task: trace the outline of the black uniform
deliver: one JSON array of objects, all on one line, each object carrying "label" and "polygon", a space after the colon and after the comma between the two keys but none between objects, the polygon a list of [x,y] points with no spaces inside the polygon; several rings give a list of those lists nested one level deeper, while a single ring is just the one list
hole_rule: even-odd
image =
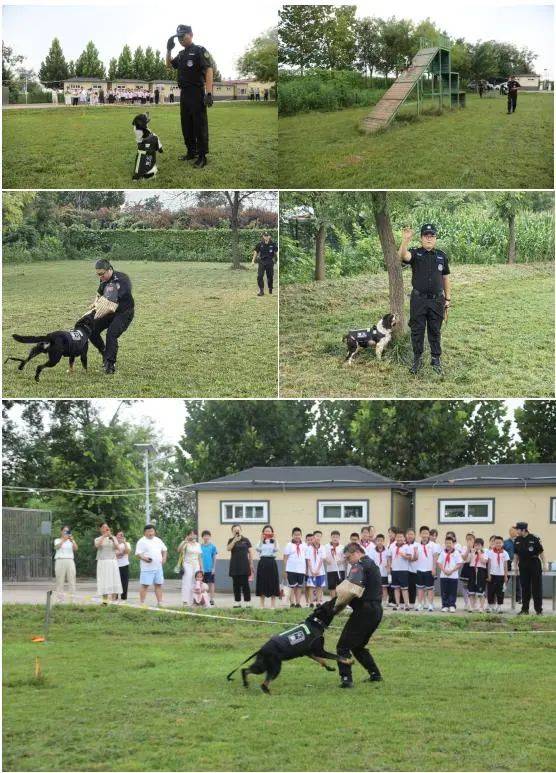
[{"label": "black uniform", "polygon": [[262,240],[256,245],[255,250],[258,256],[259,260],[257,280],[258,286],[261,291],[264,291],[264,276],[266,272],[268,289],[271,294],[273,287],[274,265],[278,251],[276,243],[271,240],[267,243]]},{"label": "black uniform", "polygon": [[185,144],[189,153],[193,154],[206,155],[209,149],[208,142],[208,126],[207,109],[204,103],[205,87],[205,74],[208,68],[212,66],[212,61],[210,55],[204,47],[193,44],[185,48],[171,61],[172,67],[178,71],[178,83],[181,89],[180,98],[180,106],[181,126]]},{"label": "black uniform", "polygon": [[[343,658],[349,658],[351,653],[372,677],[380,677],[380,672],[376,663],[366,646],[370,638],[380,623],[383,615],[382,604],[382,584],[380,572],[377,566],[368,556],[363,556],[360,561],[352,565],[347,578],[364,586],[365,590],[361,598],[354,598],[350,603],[352,612],[343,629],[337,644],[337,655]],[[352,682],[352,670],[350,665],[338,662],[338,667],[342,681]]]},{"label": "black uniform", "polygon": [[518,564],[522,596],[522,611],[529,612],[530,599],[532,594],[535,611],[539,613],[542,612],[542,565],[539,556],[543,551],[543,547],[538,537],[529,533],[525,536],[519,536],[514,540],[515,552],[519,560]]},{"label": "black uniform", "polygon": [[440,250],[436,249],[428,251],[422,247],[410,249],[411,259],[404,262],[412,268],[412,283],[413,289],[410,301],[410,318],[409,322],[414,358],[419,360],[423,355],[425,328],[427,332],[431,355],[436,358],[441,356],[441,328],[444,317],[445,305],[445,297],[443,283],[443,276],[450,274],[447,256]]},{"label": "black uniform", "polygon": [[[118,339],[131,323],[134,316],[134,302],[131,281],[125,273],[114,270],[112,276],[109,280],[100,283],[97,293],[118,304],[116,312],[112,314],[108,314],[94,322],[94,328],[90,338],[91,342],[103,356],[104,363],[114,365],[116,361],[118,349]],[[106,339],[106,345],[100,335],[103,330],[107,330]]]},{"label": "black uniform", "polygon": [[520,84],[514,79],[507,82],[508,92],[508,113],[516,112],[518,88],[520,88]]}]

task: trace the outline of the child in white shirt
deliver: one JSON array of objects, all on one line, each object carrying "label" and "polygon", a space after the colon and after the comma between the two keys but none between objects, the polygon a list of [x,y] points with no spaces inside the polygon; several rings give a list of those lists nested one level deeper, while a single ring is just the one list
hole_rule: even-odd
[{"label": "child in white shirt", "polygon": [[470,605],[469,611],[472,612],[476,609],[477,598],[479,600],[480,610],[484,612],[485,604],[485,592],[488,570],[488,552],[484,548],[484,540],[481,538],[476,538],[472,550],[470,551],[469,562],[470,572],[468,586]]},{"label": "child in white shirt", "polygon": [[305,553],[306,547],[302,542],[302,530],[296,527],[292,531],[292,536],[291,540],[285,547],[283,553],[283,576],[290,590],[290,607],[301,607],[300,601],[305,580],[306,562],[306,557]]},{"label": "child in white shirt", "polygon": [[399,531],[396,535],[395,541],[388,550],[388,567],[391,578],[391,585],[394,590],[395,598],[395,605],[394,609],[398,609],[401,601],[401,597],[403,597],[405,611],[409,611],[408,583],[409,565],[409,560],[413,554],[413,547],[405,545],[405,535]]},{"label": "child in white shirt", "polygon": [[336,597],[336,586],[345,579],[345,572],[346,562],[343,550],[344,546],[340,542],[340,532],[336,530],[332,530],[330,537],[330,542],[325,546],[324,563],[326,571],[327,586],[329,590],[331,598]]},{"label": "child in white shirt", "polygon": [[428,597],[428,611],[434,611],[434,580],[436,573],[436,558],[438,553],[430,540],[430,532],[427,526],[422,526],[419,531],[420,540],[417,544],[417,559],[415,562],[416,571],[417,605],[416,610],[420,611],[424,609],[425,601],[425,597]]},{"label": "child in white shirt", "polygon": [[459,571],[464,562],[460,552],[455,549],[453,536],[446,536],[445,543],[445,547],[438,556],[437,565],[440,569],[440,580],[442,604],[442,612],[448,611],[452,612],[456,612],[458,580]]},{"label": "child in white shirt", "polygon": [[[487,594],[488,606],[486,612],[493,611],[499,613],[503,612],[504,594],[505,588],[508,578],[508,570],[509,554],[503,549],[503,538],[500,536],[495,536],[493,544],[493,548],[487,551],[488,561]],[[496,600],[496,606],[493,604]]]},{"label": "child in white shirt", "polygon": [[375,550],[374,548],[372,559],[378,567],[381,575],[383,602],[384,603],[388,600],[388,550],[384,544],[385,539],[383,534],[377,534],[375,538]]},{"label": "child in white shirt", "polygon": [[312,544],[307,546],[306,553],[306,560],[307,564],[306,575],[306,588],[310,593],[313,588],[314,596],[314,603],[311,599],[309,605],[311,607],[322,603],[323,595],[323,590],[326,583],[326,576],[324,564],[325,551],[323,546],[319,543],[323,533],[316,530],[313,534]]}]

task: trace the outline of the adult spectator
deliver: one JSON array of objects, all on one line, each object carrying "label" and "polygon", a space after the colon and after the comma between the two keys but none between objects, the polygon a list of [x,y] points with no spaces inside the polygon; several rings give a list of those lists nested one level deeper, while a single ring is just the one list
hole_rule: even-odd
[{"label": "adult spectator", "polygon": [[202,540],[201,546],[202,556],[203,582],[207,584],[209,588],[210,605],[214,607],[215,583],[215,572],[216,558],[218,551],[211,539],[211,532],[205,529],[201,534]]},{"label": "adult spectator", "polygon": [[542,575],[544,560],[544,549],[538,537],[530,533],[526,522],[518,522],[516,526],[517,536],[514,542],[515,551],[514,558],[519,574],[522,593],[522,608],[519,614],[524,615],[529,614],[530,599],[532,594],[535,611],[538,615],[542,615]]},{"label": "adult spectator", "polygon": [[[517,536],[516,528],[512,526],[509,530],[509,537],[504,541],[503,546],[509,556],[508,568],[508,574],[511,574],[511,571],[514,560],[515,550],[515,546],[514,541]],[[521,604],[521,586],[519,580],[519,575],[516,573],[513,577],[513,581],[515,584],[515,597],[517,602]]]},{"label": "adult spectator", "polygon": [[57,597],[59,601],[64,601],[64,587],[67,582],[69,594],[71,600],[75,596],[76,588],[76,570],[75,566],[74,555],[78,548],[69,526],[66,525],[62,527],[59,538],[55,539],[54,546],[56,550],[55,555],[55,566],[56,588]]},{"label": "adult spectator", "polygon": [[182,566],[183,570],[181,592],[183,606],[191,606],[193,603],[193,588],[195,581],[195,574],[199,571],[203,571],[201,559],[202,555],[202,551],[201,546],[197,540],[197,534],[194,530],[190,530],[183,541],[178,545],[178,553],[183,555]]},{"label": "adult spectator", "polygon": [[280,596],[280,589],[279,574],[276,560],[279,549],[272,526],[268,525],[263,528],[260,540],[255,549],[259,555],[256,578],[256,595],[259,597],[261,609],[265,607],[265,599],[270,597],[270,605],[273,610],[275,607],[276,598]]},{"label": "adult spectator", "polygon": [[154,591],[158,606],[162,606],[163,600],[163,594],[162,587],[164,583],[163,567],[167,559],[168,550],[163,541],[157,537],[155,527],[148,523],[144,528],[144,536],[137,542],[135,554],[140,560],[140,603],[144,604],[149,585],[154,585]]},{"label": "adult spectator", "polygon": [[227,549],[230,553],[229,576],[232,577],[234,597],[234,608],[241,607],[241,599],[242,593],[246,608],[250,608],[251,594],[249,583],[253,576],[252,546],[249,540],[243,536],[239,524],[232,526],[232,537],[228,540]]},{"label": "adult spectator", "polygon": [[94,544],[97,550],[96,556],[97,566],[97,593],[103,597],[103,604],[107,604],[110,597],[114,602],[122,592],[122,588],[117,560],[118,548],[118,543],[108,524],[104,523],[100,527],[100,536],[94,540]]},{"label": "adult spectator", "polygon": [[122,588],[122,592],[119,598],[123,601],[127,601],[128,588],[129,582],[129,555],[131,551],[130,543],[126,541],[125,536],[123,531],[119,531],[116,535],[116,539],[118,543],[118,547],[117,560]]},{"label": "adult spectator", "polygon": [[155,88],[154,93],[154,101],[156,105],[158,105],[160,100],[160,90],[157,88]]},{"label": "adult spectator", "polygon": [[507,113],[510,114],[515,112],[517,107],[517,103],[518,89],[521,87],[513,75],[509,75],[507,82]]}]

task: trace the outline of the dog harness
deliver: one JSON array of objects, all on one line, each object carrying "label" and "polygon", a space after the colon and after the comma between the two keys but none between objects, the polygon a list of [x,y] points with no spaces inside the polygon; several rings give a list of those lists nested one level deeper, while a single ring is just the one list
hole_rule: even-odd
[{"label": "dog harness", "polygon": [[68,331],[64,331],[65,345],[65,356],[74,357],[78,357],[83,354],[87,347],[88,339],[83,330],[78,329]]},{"label": "dog harness", "polygon": [[373,343],[377,343],[386,336],[379,331],[376,325],[369,329],[350,331],[349,336],[353,337],[357,342],[358,345],[365,348]]},{"label": "dog harness", "polygon": [[158,136],[154,134],[149,134],[137,142],[137,154],[133,179],[149,178],[154,176],[157,172],[156,165],[156,153],[162,149]]}]

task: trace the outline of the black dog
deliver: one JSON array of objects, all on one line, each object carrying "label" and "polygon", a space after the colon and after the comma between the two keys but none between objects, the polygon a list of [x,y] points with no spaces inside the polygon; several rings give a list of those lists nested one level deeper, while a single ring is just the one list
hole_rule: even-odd
[{"label": "black dog", "polygon": [[347,343],[348,353],[345,359],[350,366],[356,354],[363,349],[374,347],[376,352],[376,357],[380,360],[384,349],[391,340],[393,329],[399,320],[396,315],[389,313],[382,317],[380,321],[371,328],[359,330],[351,330],[341,339]]},{"label": "black dog", "polygon": [[156,159],[156,155],[157,151],[163,153],[162,145],[157,135],[151,132],[148,128],[150,118],[148,114],[138,114],[132,121],[136,137],[137,147],[137,153],[133,180],[142,179],[150,179],[156,176],[157,172]]},{"label": "black dog", "polygon": [[34,336],[28,336],[13,334],[15,340],[22,343],[32,343],[37,345],[32,347],[27,358],[23,359],[14,357],[9,357],[4,361],[13,360],[21,363],[17,370],[22,370],[31,359],[43,353],[48,356],[48,362],[37,366],[35,373],[35,381],[39,381],[41,371],[45,368],[51,368],[58,364],[62,357],[69,357],[69,371],[73,372],[75,358],[80,357],[83,368],[87,370],[87,355],[89,339],[93,329],[94,311],[76,322],[74,329],[67,331],[55,331],[44,335]]},{"label": "black dog", "polygon": [[[325,659],[329,659],[348,663],[348,661],[324,650],[324,630],[330,625],[335,613],[334,609],[335,599],[331,600],[317,607],[314,612],[301,623],[271,638],[256,652],[243,661],[241,665],[256,657],[255,661],[250,667],[241,669],[243,685],[248,688],[248,675],[266,673],[266,677],[260,687],[265,693],[270,694],[269,685],[272,680],[276,679],[280,672],[282,662],[304,656],[311,658],[329,671],[336,671],[325,663]],[[231,680],[237,669],[228,674],[227,679]]]}]

